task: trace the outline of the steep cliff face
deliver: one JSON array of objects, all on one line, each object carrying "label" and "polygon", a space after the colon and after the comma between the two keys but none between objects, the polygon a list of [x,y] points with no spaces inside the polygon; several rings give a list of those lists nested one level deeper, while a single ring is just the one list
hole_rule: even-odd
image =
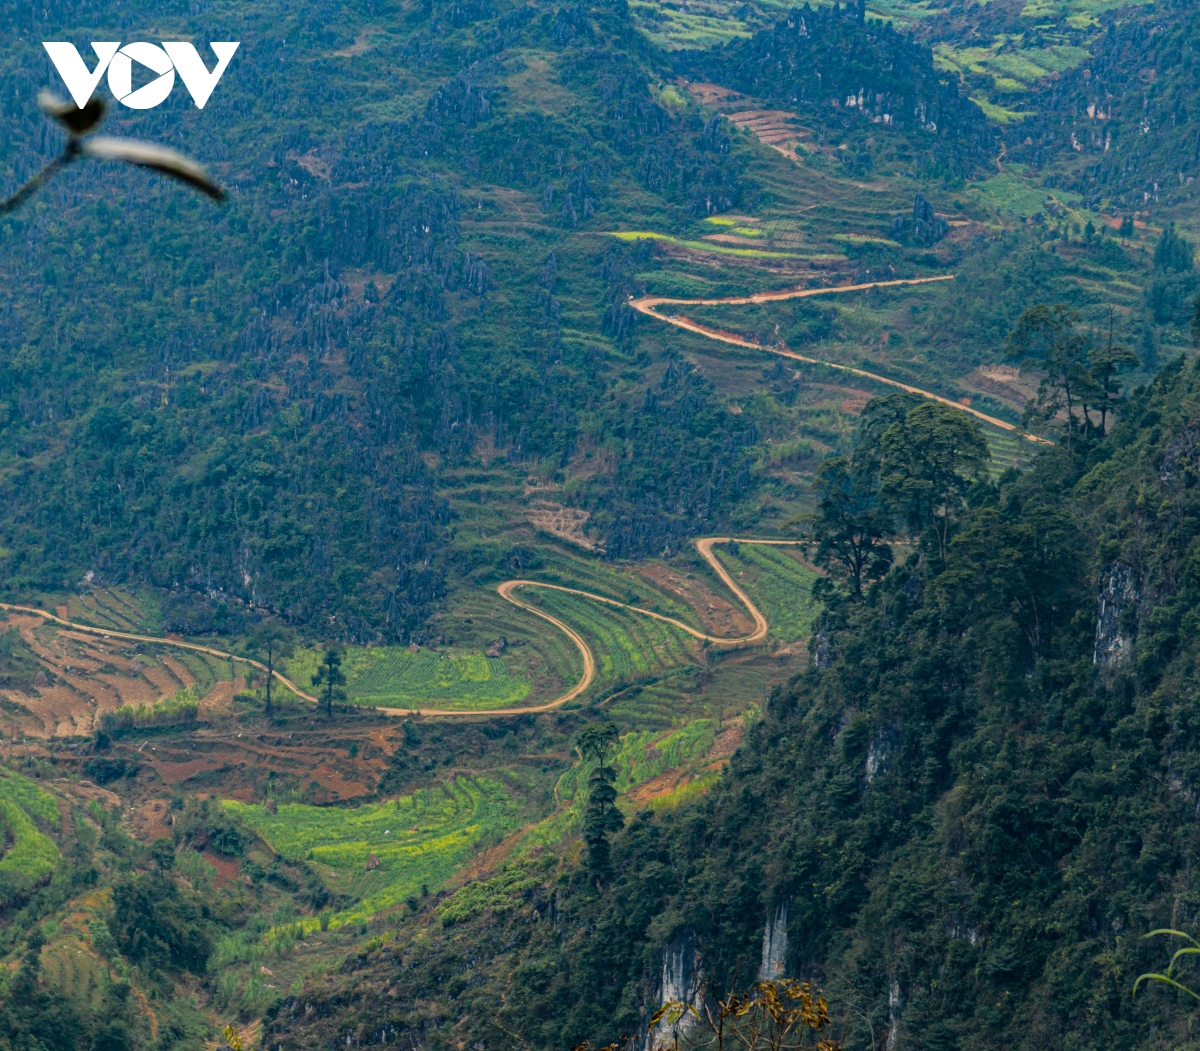
[{"label": "steep cliff face", "polygon": [[678,1040],[698,1025],[705,994],[702,960],[692,931],[686,929],[676,934],[662,950],[662,965],[659,993],[651,1007],[651,1015],[666,1004],[679,1005],[664,1016],[657,1025],[647,1028],[643,1043],[647,1050],[675,1046]]},{"label": "steep cliff face", "polygon": [[759,970],[759,980],[773,980],[787,975],[786,965],[788,941],[788,925],[789,903],[786,899],[776,906],[765,927],[763,935],[762,958]]},{"label": "steep cliff face", "polygon": [[1121,663],[1131,656],[1136,634],[1134,628],[1128,625],[1122,627],[1122,616],[1136,611],[1141,595],[1135,584],[1133,572],[1129,566],[1114,563],[1103,568],[1100,576],[1101,582],[1099,597],[1093,662],[1098,665],[1107,666]]}]

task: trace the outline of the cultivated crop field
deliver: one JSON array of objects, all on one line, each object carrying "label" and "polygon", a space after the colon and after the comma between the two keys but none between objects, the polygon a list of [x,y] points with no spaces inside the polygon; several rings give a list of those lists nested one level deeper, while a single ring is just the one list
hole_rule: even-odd
[{"label": "cultivated crop field", "polygon": [[818,575],[802,562],[798,548],[743,544],[714,546],[714,552],[722,564],[747,592],[769,621],[772,636],[786,643],[797,642],[811,634],[812,623],[820,606],[811,599],[811,585]]},{"label": "cultivated crop field", "polygon": [[[414,652],[402,647],[388,646],[368,648],[350,646],[344,654],[343,670],[347,677],[346,694],[352,703],[370,706],[387,706],[416,708],[448,704],[480,711],[522,703],[530,693],[531,685],[528,680],[511,675],[503,659],[486,657],[482,654],[448,655],[424,649]],[[303,650],[287,662],[286,675],[306,690],[321,661],[321,651]]]},{"label": "cultivated crop field", "polygon": [[[410,895],[436,889],[454,874],[483,838],[501,837],[519,826],[518,805],[499,782],[481,777],[462,776],[386,802],[349,809],[283,803],[273,815],[262,807],[228,800],[222,804],[255,829],[277,853],[309,862],[332,892],[359,898],[356,904],[332,917],[331,926],[358,920],[400,904]],[[379,865],[371,871],[365,867],[373,854]]]},{"label": "cultivated crop field", "polygon": [[[609,760],[617,775],[616,787],[619,793],[627,793],[630,789],[670,770],[696,765],[711,750],[715,737],[715,721],[701,717],[665,731],[634,731],[621,737],[618,752]],[[521,838],[522,849],[551,845],[578,831],[582,821],[587,781],[595,764],[579,762],[561,775],[555,793],[562,806],[554,814],[535,825]]]},{"label": "cultivated crop field", "polygon": [[[54,797],[21,775],[0,767],[0,851],[0,873],[10,873],[34,883],[51,874],[58,864],[59,852],[54,842],[38,828],[38,823],[56,829],[60,826],[59,809]],[[0,883],[0,900],[4,899],[4,888]],[[10,844],[4,851],[5,840]]]},{"label": "cultivated crop field", "polygon": [[597,662],[596,692],[610,691],[645,677],[660,674],[667,670],[693,665],[697,660],[696,642],[691,636],[674,626],[624,610],[604,605],[579,596],[548,590],[525,589],[521,594],[524,601],[530,601],[577,629],[593,649]]}]

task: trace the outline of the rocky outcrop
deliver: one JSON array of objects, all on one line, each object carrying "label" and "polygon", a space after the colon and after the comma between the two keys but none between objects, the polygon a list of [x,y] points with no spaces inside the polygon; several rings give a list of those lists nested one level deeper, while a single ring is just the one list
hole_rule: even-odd
[{"label": "rocky outcrop", "polygon": [[785,961],[788,943],[788,924],[789,902],[785,900],[777,905],[765,925],[759,979],[765,981],[778,979],[785,975]]},{"label": "rocky outcrop", "polygon": [[828,629],[823,629],[815,636],[814,658],[815,664],[818,669],[828,668],[832,660],[833,653],[832,646],[832,636]]},{"label": "rocky outcrop", "polygon": [[[670,1003],[690,1006],[698,1013],[703,1005],[703,977],[702,960],[692,932],[686,929],[676,934],[663,950],[660,990],[654,1010]],[[665,1017],[647,1032],[644,1046],[649,1051],[674,1046],[677,1037],[698,1024],[698,1018],[685,1010],[679,1017]]]},{"label": "rocky outcrop", "polygon": [[864,774],[867,784],[871,783],[875,776],[885,769],[887,760],[891,753],[895,735],[888,729],[876,734],[869,743],[865,762]]},{"label": "rocky outcrop", "polygon": [[1131,655],[1136,636],[1135,631],[1121,624],[1122,613],[1137,607],[1141,597],[1131,568],[1121,563],[1110,563],[1101,571],[1096,634],[1093,660],[1096,665],[1112,666],[1122,663]]}]

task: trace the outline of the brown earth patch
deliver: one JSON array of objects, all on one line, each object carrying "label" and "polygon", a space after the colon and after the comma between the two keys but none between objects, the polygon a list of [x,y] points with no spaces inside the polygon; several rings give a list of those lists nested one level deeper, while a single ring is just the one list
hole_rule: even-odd
[{"label": "brown earth patch", "polygon": [[1005,366],[985,366],[976,368],[965,377],[965,383],[977,390],[987,393],[1017,407],[1023,407],[1028,400],[1036,396],[1039,377],[1036,373],[1025,372]]},{"label": "brown earth patch", "polygon": [[161,664],[172,674],[179,684],[176,689],[180,687],[189,688],[195,684],[196,680],[190,669],[176,658],[165,654],[159,658]]},{"label": "brown earth patch", "polygon": [[218,871],[213,881],[215,888],[219,889],[227,883],[237,879],[240,872],[239,864],[227,858],[221,856],[211,851],[205,851],[202,856]]},{"label": "brown earth patch", "polygon": [[743,728],[740,721],[730,726],[726,726],[716,738],[707,755],[707,760],[727,760],[741,744],[743,737]]},{"label": "brown earth patch", "polygon": [[159,760],[156,756],[152,755],[148,757],[161,778],[166,784],[178,784],[202,773],[208,773],[223,766],[219,760],[211,756],[181,761]]},{"label": "brown earth patch", "polygon": [[55,786],[63,792],[85,801],[97,800],[109,808],[123,805],[120,797],[115,793],[107,789],[102,788],[87,780],[76,782],[63,778],[54,779]]},{"label": "brown earth patch", "polygon": [[170,656],[155,660],[139,653],[138,644],[131,640],[110,639],[48,625],[40,618],[10,612],[6,625],[17,628],[23,641],[42,665],[41,681],[46,685],[35,685],[30,693],[0,690],[30,715],[17,719],[25,736],[39,738],[87,735],[95,731],[100,714],[127,705],[134,707],[152,705],[196,680],[184,665]]},{"label": "brown earth patch", "polygon": [[168,800],[160,798],[147,800],[131,817],[135,837],[148,844],[159,838],[171,838],[171,827],[168,821],[170,813]]},{"label": "brown earth patch", "polygon": [[541,502],[530,507],[527,516],[529,523],[538,529],[590,551],[602,550],[603,546],[588,538],[583,529],[590,516],[586,510],[566,507],[548,502]]},{"label": "brown earth patch", "polygon": [[854,391],[840,401],[842,412],[847,415],[859,416],[873,395],[869,392],[863,391]]},{"label": "brown earth patch", "polygon": [[207,695],[201,699],[199,707],[199,717],[205,719],[217,714],[231,711],[233,699],[236,694],[245,690],[247,686],[244,675],[240,675],[232,680],[221,680],[216,683]]},{"label": "brown earth patch", "polygon": [[[219,775],[219,795],[248,802],[261,801],[268,774],[282,775],[306,790],[314,781],[326,796],[327,801],[353,799],[371,794],[388,767],[388,758],[398,746],[402,731],[384,727],[353,731],[339,731],[339,745],[344,740],[346,749],[330,746],[325,732],[235,736],[201,727],[181,738],[156,740],[153,751],[148,746],[140,754],[140,759],[149,761],[165,783],[176,786],[195,780],[191,788],[213,789],[213,775]],[[361,749],[358,757],[349,756],[348,746],[356,741]]]},{"label": "brown earth patch", "polygon": [[471,862],[454,876],[452,886],[460,886],[473,881],[490,878],[509,857],[517,844],[531,826],[527,825],[511,834],[500,843],[486,849],[477,854]]},{"label": "brown earth patch", "polygon": [[691,770],[677,768],[648,779],[625,794],[624,798],[639,809],[646,807],[652,800],[668,795],[692,779]]},{"label": "brown earth patch", "polygon": [[288,159],[292,160],[312,176],[328,181],[331,176],[332,164],[330,159],[320,157],[314,148],[301,157],[292,152],[288,154]]},{"label": "brown earth patch", "polygon": [[699,615],[707,635],[738,637],[754,631],[754,624],[744,612],[712,589],[704,580],[693,577],[689,579],[685,574],[660,563],[650,562],[633,567],[636,573],[666,591],[677,596]]}]

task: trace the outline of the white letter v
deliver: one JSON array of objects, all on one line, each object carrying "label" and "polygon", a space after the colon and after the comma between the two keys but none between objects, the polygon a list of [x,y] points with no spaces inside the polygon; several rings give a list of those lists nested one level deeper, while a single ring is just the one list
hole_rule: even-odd
[{"label": "white letter v", "polygon": [[203,109],[238,47],[240,42],[211,42],[210,46],[219,61],[210,74],[193,44],[186,42],[163,42],[162,44],[198,108]]},{"label": "white letter v", "polygon": [[120,42],[92,42],[91,46],[99,60],[94,72],[89,72],[74,45],[68,42],[42,42],[45,48],[77,106],[82,110],[91,97],[106,69],[120,46]]}]

